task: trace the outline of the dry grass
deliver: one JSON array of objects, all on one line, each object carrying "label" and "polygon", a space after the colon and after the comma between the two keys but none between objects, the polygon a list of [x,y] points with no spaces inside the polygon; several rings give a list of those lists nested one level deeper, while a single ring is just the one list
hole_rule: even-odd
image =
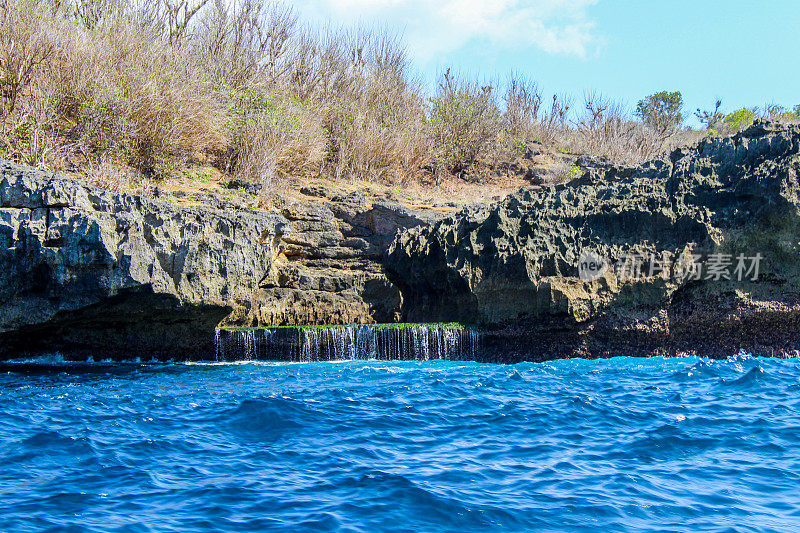
[{"label": "dry grass", "polygon": [[501,113],[491,85],[457,79],[449,70],[442,77],[436,95],[431,99],[430,118],[429,124],[434,146],[434,153],[437,175],[444,170],[457,174],[463,172],[495,146],[502,124]]},{"label": "dry grass", "polygon": [[[306,99],[313,108],[319,110],[321,121],[330,140],[325,169],[335,177],[351,177],[395,181],[414,174],[428,159],[428,141],[425,129],[425,115],[420,89],[409,78],[405,54],[392,35],[360,31],[354,34],[328,32],[320,36],[306,35],[298,51],[302,61],[297,61],[289,79],[289,88],[297,99]],[[304,81],[296,86],[291,83],[292,79]],[[320,43],[309,50],[309,43]]]},{"label": "dry grass", "polygon": [[[150,175],[166,176],[179,161],[198,153],[219,151],[226,145],[226,110],[202,71],[197,68],[186,47],[166,44],[152,29],[139,27],[124,18],[100,19],[88,27],[47,3],[19,0],[1,6],[4,39],[0,46],[3,56],[13,58],[2,62],[3,79],[17,78],[17,84],[4,83],[4,91],[8,88],[2,119],[4,156],[34,165],[59,168],[89,167],[104,159],[117,160]],[[15,78],[14,67],[24,62],[23,76]],[[17,39],[14,33],[32,37]]]},{"label": "dry grass", "polygon": [[[0,156],[34,165],[83,173],[96,183],[115,188],[135,188],[148,181],[175,178],[188,164],[212,164],[226,176],[261,182],[267,192],[281,189],[289,179],[343,178],[389,184],[433,183],[442,187],[464,177],[481,180],[480,168],[518,168],[507,163],[543,149],[552,153],[590,154],[628,165],[641,162],[694,134],[660,135],[626,113],[621,105],[595,95],[586,95],[582,106],[563,96],[545,97],[535,83],[515,75],[502,83],[482,82],[445,73],[430,99],[415,80],[399,38],[387,32],[305,28],[288,5],[267,0],[0,0]],[[574,173],[569,165],[556,157],[557,179],[567,179]],[[789,112],[772,108],[763,115],[790,116]]]}]

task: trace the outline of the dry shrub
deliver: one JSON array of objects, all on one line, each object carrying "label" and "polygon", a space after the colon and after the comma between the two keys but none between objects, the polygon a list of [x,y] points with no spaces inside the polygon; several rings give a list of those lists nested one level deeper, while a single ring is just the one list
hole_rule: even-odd
[{"label": "dry shrub", "polygon": [[635,165],[653,157],[665,148],[666,137],[636,121],[631,120],[625,116],[622,105],[595,94],[586,94],[584,105],[584,113],[575,124],[571,147],[571,151],[605,157],[618,163]]},{"label": "dry shrub", "polygon": [[140,180],[140,176],[132,170],[119,165],[118,163],[108,158],[105,158],[87,167],[86,172],[86,181],[91,185],[102,188],[117,191],[129,191],[135,189]]},{"label": "dry shrub", "polygon": [[800,104],[796,105],[790,110],[776,104],[773,103],[765,105],[760,113],[761,119],[766,120],[775,121],[787,124],[795,124],[800,123]]},{"label": "dry shrub", "polygon": [[2,86],[0,113],[5,117],[13,113],[20,98],[33,81],[35,73],[53,53],[55,46],[49,34],[58,29],[42,16],[41,9],[34,0],[12,0],[0,2],[0,82]]},{"label": "dry shrub", "polygon": [[[616,163],[634,165],[652,158],[676,143],[672,135],[665,135],[647,127],[630,116],[621,104],[594,93],[585,94],[582,112],[574,118],[571,99],[566,96],[553,95],[549,106],[545,106],[543,97],[536,84],[519,77],[512,76],[506,84],[503,136],[497,150],[525,146],[532,141],[536,141],[553,150],[604,157]],[[563,176],[572,175],[566,166]]]},{"label": "dry shrub", "polygon": [[425,117],[420,88],[409,80],[406,55],[394,36],[385,32],[346,32],[329,30],[318,37],[308,33],[299,40],[294,62],[287,84],[292,94],[318,111],[329,140],[326,164],[332,175],[393,181],[415,172],[427,162],[429,151],[425,128]]},{"label": "dry shrub", "polygon": [[322,170],[331,175],[386,180],[414,172],[427,162],[427,140],[424,129],[424,110],[419,89],[409,81],[405,53],[395,38],[387,33],[300,30],[294,13],[283,4],[251,0],[229,3],[219,0],[204,16],[192,44],[213,78],[231,97],[234,125],[228,171],[251,180]]},{"label": "dry shrub", "polygon": [[230,142],[224,158],[223,170],[234,177],[270,185],[275,178],[302,177],[318,173],[325,156],[327,142],[321,122],[308,105],[291,96],[290,88],[285,84],[291,63],[289,43],[296,30],[296,15],[284,5],[256,0],[246,0],[231,3],[219,0],[204,14],[200,23],[201,30],[191,37],[190,46],[226,99]]},{"label": "dry shrub", "polygon": [[260,182],[266,186],[271,185],[274,178],[305,177],[318,174],[325,155],[326,139],[323,129],[314,115],[302,105],[280,96],[264,92],[233,92],[234,127],[233,138],[227,167],[232,175],[240,179]]},{"label": "dry shrub", "polygon": [[435,153],[435,162],[438,167],[457,173],[468,168],[495,143],[501,127],[501,113],[493,94],[492,85],[483,85],[477,82],[459,80],[447,70],[440,81],[437,93],[431,100],[430,119],[430,127]]},{"label": "dry shrub", "polygon": [[214,4],[201,14],[197,30],[191,35],[189,42],[194,54],[214,81],[228,89],[239,90],[267,85],[273,88],[280,83],[290,67],[291,54],[289,48],[297,31],[297,18],[293,11],[284,4],[259,0],[241,0],[237,1],[215,0]]},{"label": "dry shrub", "polygon": [[193,153],[220,151],[226,146],[226,110],[224,102],[183,47],[171,46],[149,34],[148,30],[124,21],[102,21],[95,29],[67,34],[61,52],[61,111],[71,126],[67,135],[78,151],[91,159],[93,154],[110,152],[147,173],[163,176],[170,173],[181,159],[191,157]]},{"label": "dry shrub", "polygon": [[561,139],[569,128],[568,121],[572,103],[570,98],[566,96],[553,95],[548,106],[544,101],[543,95],[536,83],[523,77],[511,75],[506,83],[506,89],[504,97],[503,130],[505,144],[523,145],[533,141],[552,146]]},{"label": "dry shrub", "polygon": [[[319,175],[396,182],[431,172],[460,174],[480,161],[485,166],[531,153],[530,144],[541,143],[545,149],[603,156],[620,163],[638,163],[675,144],[685,131],[666,139],[631,118],[620,105],[590,94],[577,116],[568,97],[544,98],[536,84],[516,75],[509,78],[499,99],[494,85],[454,77],[448,69],[432,98],[427,98],[411,73],[401,40],[386,31],[309,30],[301,27],[292,8],[275,0],[0,0],[0,155],[31,164],[56,168],[88,169],[94,180],[116,187],[126,180],[95,177],[111,173],[97,170],[112,165],[128,166],[149,177],[166,178],[195,157],[210,160],[228,175],[276,187],[283,178]],[[773,106],[762,115],[800,121],[800,110],[787,111]]]},{"label": "dry shrub", "polygon": [[56,50],[56,44],[51,36],[60,30],[43,11],[39,3],[32,0],[12,0],[0,2],[0,128],[4,151],[7,155],[30,164],[40,164],[47,152],[53,149],[50,133],[53,127],[52,101],[56,90],[49,81],[40,79],[39,73],[48,71],[48,64]]},{"label": "dry shrub", "polygon": [[[12,37],[4,31],[3,52],[11,58],[3,61],[4,85],[14,97],[7,99],[3,117],[5,135],[6,155],[31,164],[62,166],[79,155],[87,166],[106,154],[151,174],[166,176],[178,162],[197,152],[221,150],[226,144],[226,122],[224,102],[209,84],[184,47],[166,44],[154,29],[140,26],[121,16],[122,10],[109,10],[109,18],[79,19],[72,18],[72,5],[60,9],[48,3],[18,0],[3,5],[4,21],[12,21]],[[23,74],[15,76],[7,74],[13,67]]]}]

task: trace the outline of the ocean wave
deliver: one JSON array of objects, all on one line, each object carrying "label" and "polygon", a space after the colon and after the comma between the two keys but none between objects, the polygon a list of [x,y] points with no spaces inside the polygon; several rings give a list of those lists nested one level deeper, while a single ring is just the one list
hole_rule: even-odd
[{"label": "ocean wave", "polygon": [[0,478],[3,504],[0,519],[5,529],[66,529],[177,530],[194,529],[406,531],[644,530],[662,528],[678,531],[737,529],[744,523],[755,529],[792,530],[797,524],[800,442],[797,395],[800,367],[796,361],[752,358],[744,355],[729,360],[620,358],[604,361],[565,361],[507,366],[422,362],[271,363],[88,365],[78,368],[55,362],[50,370],[8,369],[0,377]]}]

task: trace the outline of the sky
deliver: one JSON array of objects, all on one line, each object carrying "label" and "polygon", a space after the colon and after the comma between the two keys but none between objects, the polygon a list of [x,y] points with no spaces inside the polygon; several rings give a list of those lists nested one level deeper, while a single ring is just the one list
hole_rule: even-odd
[{"label": "sky", "polygon": [[697,108],[711,109],[718,98],[723,100],[723,111],[775,103],[790,108],[800,103],[800,0],[325,0],[296,0],[293,4],[306,22],[348,27],[381,27],[402,34],[414,69],[429,88],[435,87],[435,79],[445,69],[489,79],[503,79],[513,72],[535,81],[546,94],[569,94],[580,100],[589,91],[622,101],[632,111],[640,98],[661,90],[679,90],[683,95],[687,117]]}]

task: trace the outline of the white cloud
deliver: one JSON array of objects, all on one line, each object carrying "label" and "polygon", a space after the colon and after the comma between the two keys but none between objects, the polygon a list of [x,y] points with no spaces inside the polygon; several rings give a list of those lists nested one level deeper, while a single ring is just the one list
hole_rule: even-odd
[{"label": "white cloud", "polygon": [[495,52],[514,49],[537,48],[547,53],[581,57],[589,55],[600,42],[586,9],[600,0],[445,0],[437,1],[415,0],[301,0],[296,3],[304,15],[341,24],[382,24],[402,32],[415,60],[422,63],[438,62],[444,56],[470,44],[485,42]]}]

